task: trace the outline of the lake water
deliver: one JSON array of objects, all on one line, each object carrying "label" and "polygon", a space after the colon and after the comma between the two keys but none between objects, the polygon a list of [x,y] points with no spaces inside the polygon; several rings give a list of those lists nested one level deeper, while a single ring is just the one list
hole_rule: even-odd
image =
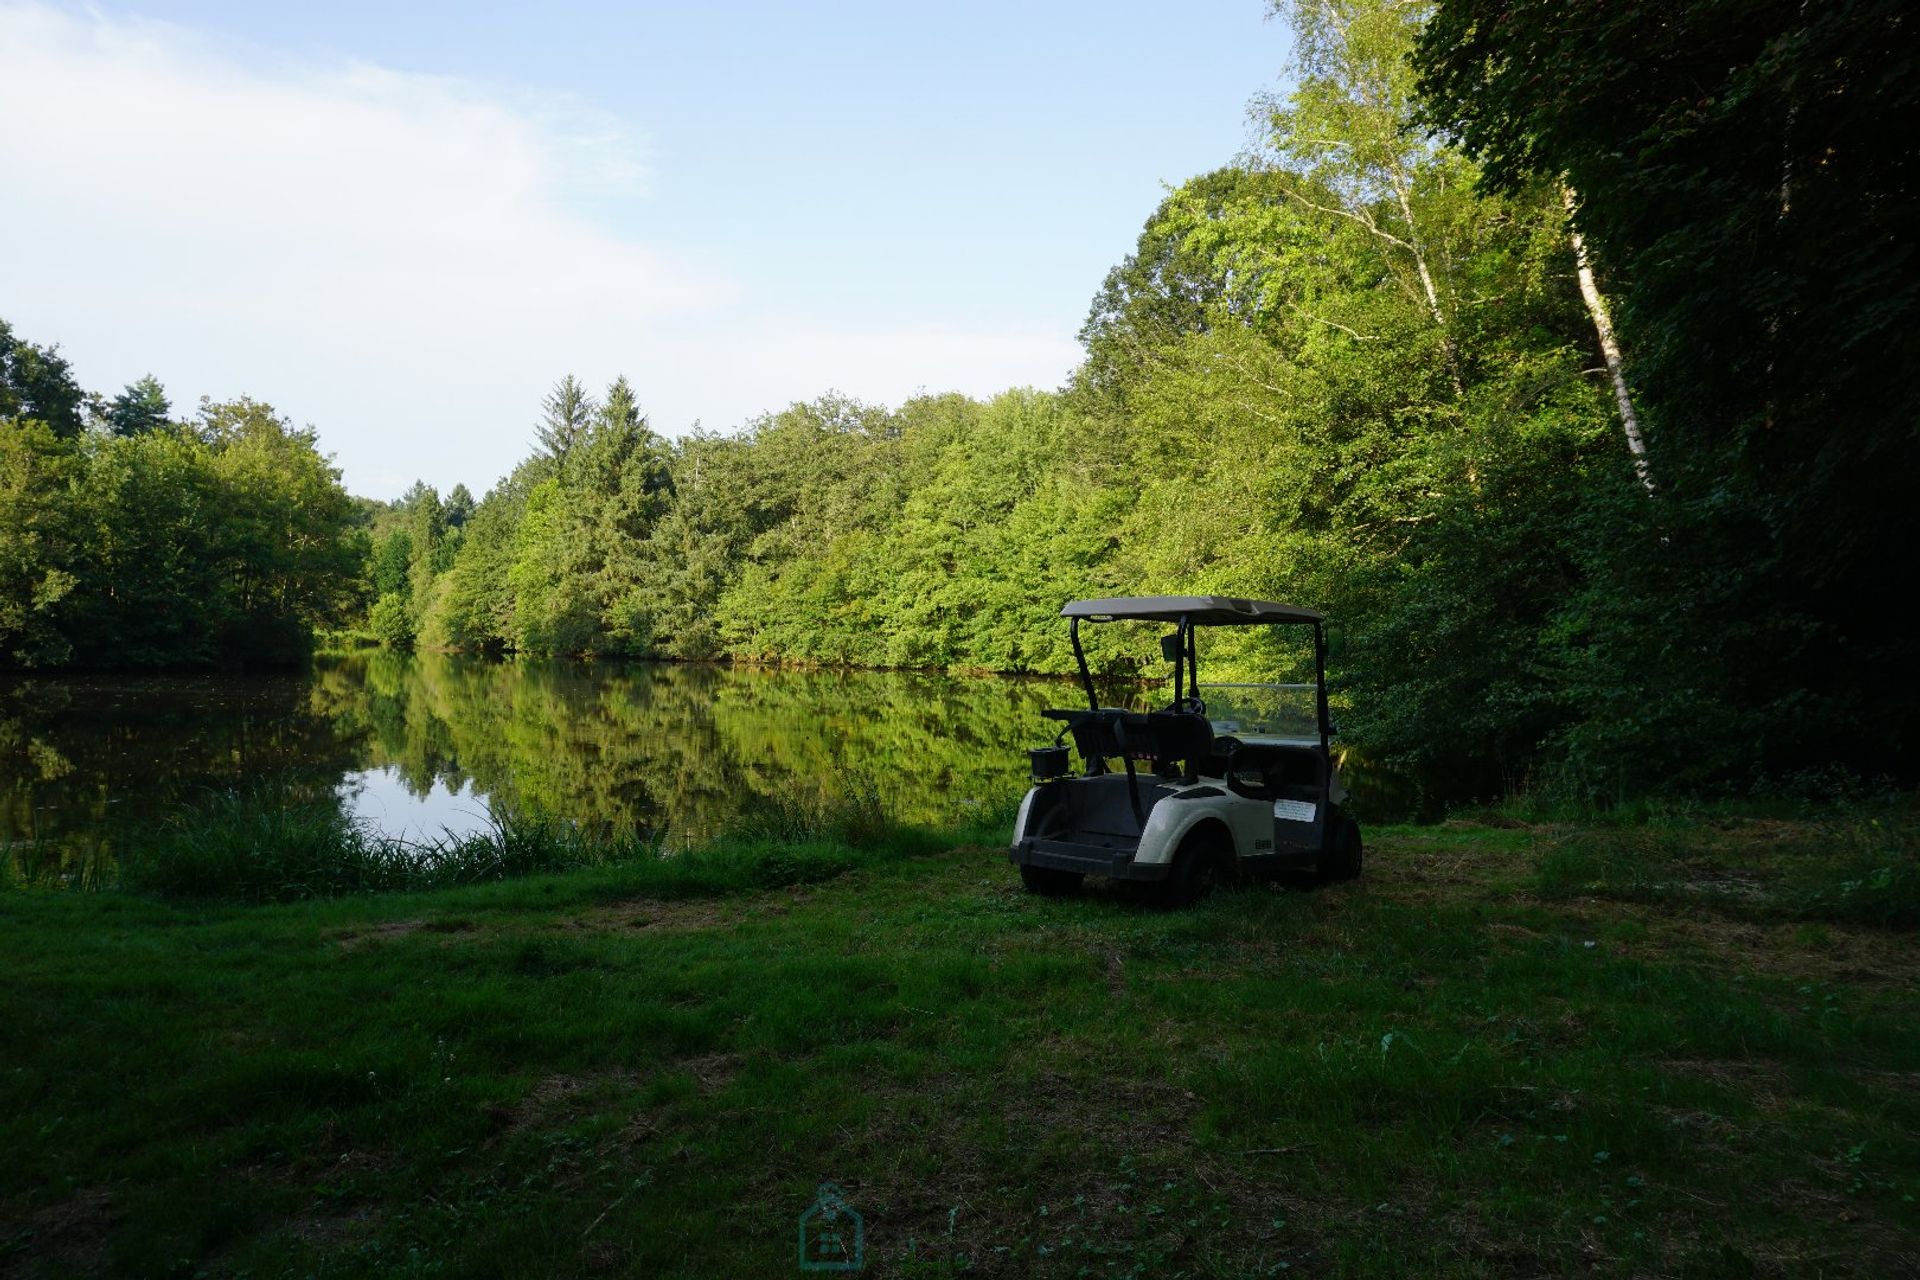
[{"label": "lake water", "polygon": [[840,790],[853,778],[875,787],[906,822],[938,823],[1018,794],[1025,784],[1025,748],[1051,740],[1058,727],[1041,719],[1043,707],[1079,705],[1077,689],[1067,682],[864,672],[777,671],[707,665],[510,662],[374,652],[321,659],[304,675],[14,677],[0,684],[0,853],[37,871],[77,876],[110,860],[113,846],[202,797],[270,782],[331,790],[352,815],[391,835],[418,836],[477,829],[495,804],[580,821],[630,823],[665,832],[675,846],[715,834],[758,796],[809,797]]}]

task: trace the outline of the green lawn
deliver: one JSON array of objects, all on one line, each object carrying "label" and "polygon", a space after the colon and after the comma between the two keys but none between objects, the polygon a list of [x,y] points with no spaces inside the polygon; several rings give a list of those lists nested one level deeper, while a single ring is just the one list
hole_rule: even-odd
[{"label": "green lawn", "polygon": [[676,879],[670,901],[640,869],[613,867],[444,892],[274,906],[172,906],[128,893],[0,891],[0,1274],[796,1276],[797,1220],[821,1181],[835,1181],[864,1218],[869,1275],[1109,1276],[1673,1274],[1890,1276],[1920,1269],[1920,939],[1849,884],[1912,873],[1906,837],[1732,819],[1658,831],[1453,825],[1374,832],[1365,880],[1325,890],[1253,888],[1170,914],[1104,892],[1059,902],[1024,897],[999,850],[973,848],[874,862],[822,883],[747,890]]}]

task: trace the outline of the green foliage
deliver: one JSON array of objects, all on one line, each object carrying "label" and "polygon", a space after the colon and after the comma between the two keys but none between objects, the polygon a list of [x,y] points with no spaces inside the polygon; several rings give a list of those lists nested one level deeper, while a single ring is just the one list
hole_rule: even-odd
[{"label": "green foliage", "polygon": [[108,404],[105,414],[106,427],[115,435],[132,436],[159,429],[168,424],[171,405],[160,382],[149,373],[128,386]]},{"label": "green foliage", "polygon": [[596,413],[591,397],[573,376],[569,374],[556,384],[542,404],[542,417],[536,429],[536,437],[539,449],[556,461],[562,460],[585,431]]},{"label": "green foliage", "polygon": [[[1057,605],[1073,595],[1210,591],[1298,600],[1329,612],[1341,722],[1369,757],[1411,768],[1442,802],[1542,789],[1584,804],[1748,786],[1757,778],[1834,764],[1910,777],[1920,692],[1920,642],[1885,603],[1919,593],[1914,506],[1900,490],[1920,461],[1910,143],[1920,92],[1889,0],[1819,6],[1444,0],[1273,0],[1294,38],[1286,92],[1257,101],[1261,137],[1241,161],[1171,189],[1097,293],[1082,335],[1088,356],[1064,391],[918,396],[892,410],[829,393],[720,433],[661,440],[624,377],[596,397],[569,374],[544,399],[533,454],[481,499],[417,484],[399,502],[337,512],[311,444],[247,400],[204,408],[193,435],[151,426],[110,444],[76,437],[81,398],[58,355],[0,333],[0,497],[17,517],[0,539],[0,643],[12,664],[180,658],[291,647],[301,628],[345,606],[376,610],[382,636],[455,651],[1063,673],[1070,665]],[[1658,481],[1653,501],[1636,481],[1575,265],[1570,207],[1616,314]],[[1260,678],[1293,660],[1257,637],[1217,636],[1201,656],[1213,673]],[[268,517],[252,507],[288,484],[234,469],[277,448],[300,455],[288,477],[309,498]],[[1139,651],[1096,633],[1091,659],[1107,675],[1137,673]],[[164,406],[150,378],[113,403],[108,423]]]},{"label": "green foliage", "polygon": [[[1682,724],[1703,711],[1720,768],[1796,769],[1848,758],[1870,769],[1911,770],[1920,687],[1920,639],[1886,602],[1910,598],[1920,584],[1914,556],[1886,551],[1920,542],[1906,481],[1920,463],[1920,394],[1912,374],[1920,353],[1920,274],[1913,261],[1916,198],[1912,140],[1920,124],[1920,72],[1907,7],[1885,0],[1814,5],[1513,0],[1440,0],[1416,55],[1428,118],[1485,163],[1488,186],[1505,192],[1564,177],[1578,197],[1577,218],[1619,300],[1619,327],[1662,493],[1658,516],[1623,531],[1583,612],[1611,681],[1648,707],[1679,704]],[[1647,722],[1634,737],[1657,748],[1663,727]]]},{"label": "green foliage", "polygon": [[367,621],[368,629],[379,643],[386,648],[398,650],[411,649],[416,638],[406,596],[396,592],[389,592],[380,596],[369,612]]},{"label": "green foliage", "polygon": [[42,422],[27,420],[0,424],[0,664],[27,667],[60,664],[73,652],[70,631],[63,625],[77,581],[73,573],[77,560],[75,514],[65,496],[80,462],[73,447]]},{"label": "green foliage", "polygon": [[107,667],[286,663],[305,655],[313,628],[341,620],[354,601],[353,581],[364,552],[353,532],[354,508],[311,431],[295,429],[268,406],[244,398],[222,404],[204,400],[194,427],[161,423],[131,433],[93,432],[69,437],[34,419],[0,420],[0,666],[26,668],[72,665]]},{"label": "green foliage", "polygon": [[411,595],[410,571],[414,557],[412,537],[408,530],[403,527],[393,529],[377,541],[369,565],[369,580],[377,600],[396,595],[404,600]]},{"label": "green foliage", "polygon": [[[1066,392],[919,397],[891,411],[831,395],[754,420],[734,436],[692,436],[669,449],[648,438],[624,381],[596,404],[569,378],[548,399],[544,450],[475,512],[499,522],[447,576],[430,643],[553,654],[629,654],[791,663],[1061,673],[1071,668],[1057,604],[1076,595],[1208,591],[1303,600],[1331,613],[1340,720],[1368,756],[1409,769],[1440,803],[1542,786],[1593,800],[1734,784],[1804,734],[1728,674],[1736,648],[1789,649],[1803,639],[1797,618],[1737,611],[1738,591],[1701,591],[1701,572],[1739,559],[1733,532],[1672,546],[1674,527],[1636,486],[1597,364],[1556,181],[1519,179],[1480,191],[1472,158],[1410,127],[1422,8],[1362,0],[1305,0],[1275,6],[1297,34],[1288,94],[1259,103],[1268,132],[1252,157],[1172,190],[1097,295],[1084,332],[1089,357]],[[1202,660],[1216,674],[1268,677],[1293,660],[1261,639],[1209,636]],[[1137,672],[1140,651],[1096,632],[1091,658],[1104,673]],[[1670,615],[1685,596],[1715,620],[1687,633],[1692,655],[1676,662]]]},{"label": "green foliage", "polygon": [[45,424],[58,437],[66,439],[79,435],[84,426],[82,411],[86,396],[74,380],[67,360],[59,354],[57,346],[44,348],[16,337],[9,323],[0,318],[0,423],[10,419],[36,420]]}]

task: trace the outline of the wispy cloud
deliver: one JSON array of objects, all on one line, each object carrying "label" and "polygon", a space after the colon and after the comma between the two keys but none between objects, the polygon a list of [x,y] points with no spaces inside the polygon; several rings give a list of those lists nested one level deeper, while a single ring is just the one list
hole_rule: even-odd
[{"label": "wispy cloud", "polygon": [[387,493],[413,475],[486,484],[520,456],[541,390],[567,369],[597,381],[623,370],[634,376],[661,426],[722,425],[832,385],[869,398],[896,399],[922,387],[983,392],[1012,382],[1055,382],[1074,357],[1065,335],[1018,335],[986,327],[870,327],[833,314],[778,314],[729,269],[616,230],[585,212],[617,205],[622,226],[645,226],[650,187],[673,179],[650,171],[646,144],[621,122],[576,101],[353,62],[325,62],[221,44],[177,26],[31,3],[0,6],[0,302],[0,311],[31,337],[62,340],[88,382],[111,385],[152,369],[179,395],[252,393],[316,424],[357,487]]}]

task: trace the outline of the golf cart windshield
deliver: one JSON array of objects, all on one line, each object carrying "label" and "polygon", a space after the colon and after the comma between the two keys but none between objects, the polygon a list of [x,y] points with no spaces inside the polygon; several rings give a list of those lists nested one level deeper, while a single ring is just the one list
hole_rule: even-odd
[{"label": "golf cart windshield", "polygon": [[1221,684],[1201,683],[1198,688],[1215,732],[1249,742],[1310,743],[1319,741],[1316,685],[1303,683],[1287,684],[1260,683],[1248,684]]},{"label": "golf cart windshield", "polygon": [[[1060,613],[1070,621],[1070,641],[1090,713],[1103,713],[1080,635],[1083,622],[1097,624],[1131,621],[1170,623],[1176,629],[1160,639],[1163,656],[1171,665],[1172,700],[1164,715],[1185,716],[1204,728],[1208,712],[1213,712],[1215,732],[1230,733],[1219,728],[1219,720],[1237,718],[1214,710],[1201,694],[1196,631],[1208,628],[1258,625],[1311,628],[1314,682],[1305,701],[1308,711],[1304,730],[1296,735],[1292,699],[1256,701],[1246,714],[1247,723],[1267,725],[1261,736],[1307,739],[1327,751],[1330,730],[1325,687],[1326,642],[1321,613],[1282,603],[1221,596],[1150,596],[1085,599],[1069,602]],[[1276,693],[1290,686],[1266,686]]]}]

